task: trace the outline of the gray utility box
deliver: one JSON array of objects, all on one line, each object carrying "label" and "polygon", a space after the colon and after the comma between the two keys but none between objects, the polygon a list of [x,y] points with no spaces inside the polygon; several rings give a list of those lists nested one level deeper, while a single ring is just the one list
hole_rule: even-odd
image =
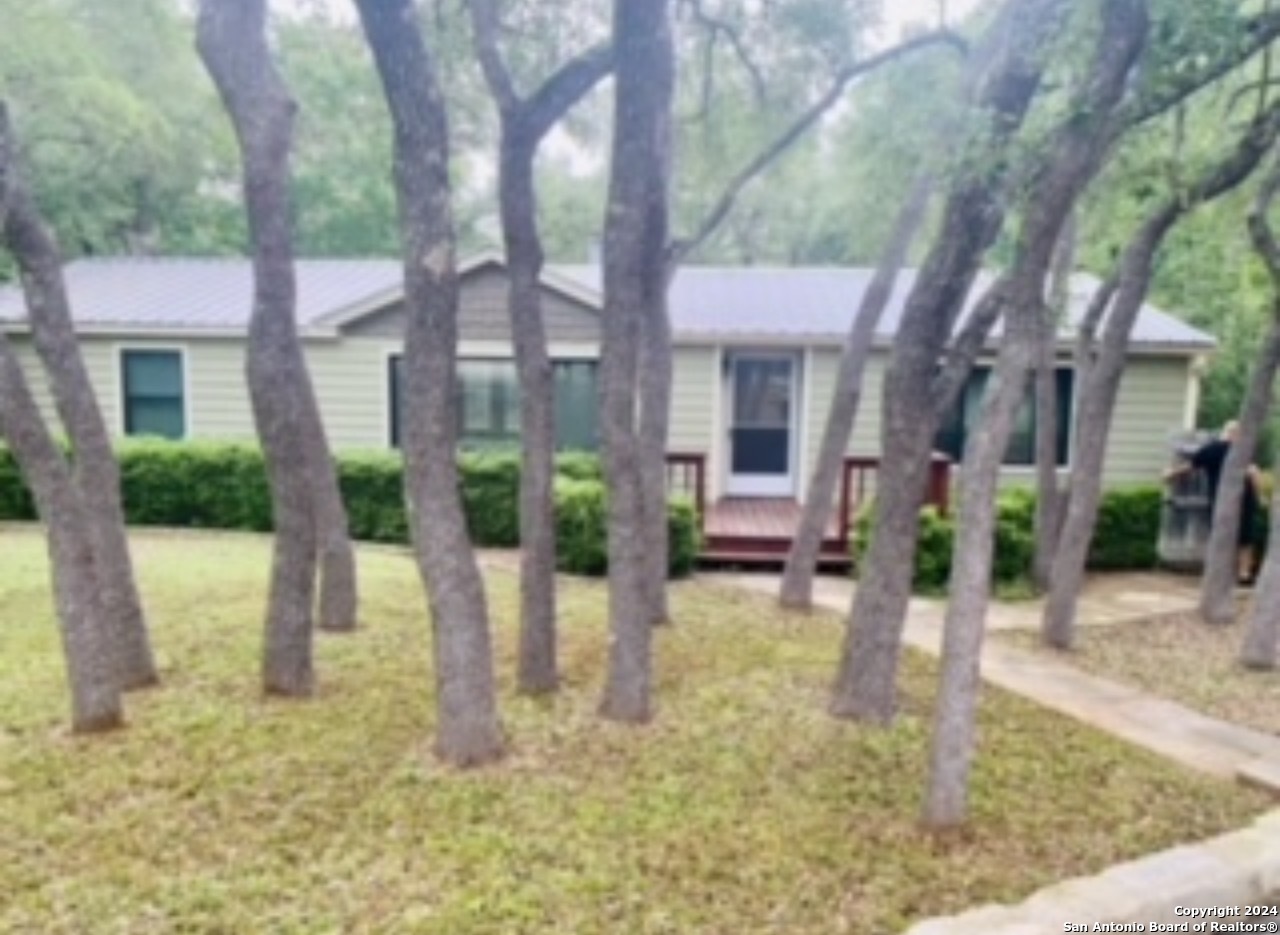
[{"label": "gray utility box", "polygon": [[[1176,571],[1198,573],[1202,570],[1212,519],[1207,478],[1202,471],[1192,471],[1174,480],[1168,485],[1163,505],[1157,550],[1158,557],[1162,566]],[[1171,449],[1177,463],[1190,458],[1199,447],[1211,440],[1212,436],[1205,433],[1182,433],[1171,440]]]}]

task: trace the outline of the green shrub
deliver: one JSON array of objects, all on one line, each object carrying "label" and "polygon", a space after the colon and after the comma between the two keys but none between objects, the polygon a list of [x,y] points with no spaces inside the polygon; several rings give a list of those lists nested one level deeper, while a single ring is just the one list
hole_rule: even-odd
[{"label": "green shrub", "polygon": [[1102,499],[1088,558],[1089,568],[1102,570],[1148,569],[1156,566],[1158,562],[1157,546],[1164,493],[1160,487],[1148,485],[1112,489],[1105,493]]},{"label": "green shrub", "polygon": [[[127,439],[117,447],[126,517],[131,524],[269,531],[272,527],[271,499],[261,450],[252,444]],[[559,563],[563,571],[599,576],[607,570],[605,499],[599,459],[587,453],[577,452],[557,455],[556,514]],[[354,539],[402,544],[409,540],[401,457],[391,452],[345,453],[337,458],[338,479]],[[512,547],[519,543],[518,503],[520,458],[509,452],[469,452],[459,457],[462,496],[472,540],[480,547]],[[693,569],[699,547],[697,516],[692,504],[682,498],[669,504],[670,563],[672,576],[685,576]],[[0,519],[27,520],[35,518],[34,504],[9,451],[0,446]]]},{"label": "green shrub", "polygon": [[[608,570],[606,492],[602,482],[559,477],[556,483],[556,514],[557,560],[559,569],[567,573],[591,576],[603,576]],[[684,577],[693,570],[700,544],[696,511],[693,504],[685,498],[677,498],[668,503],[669,569],[670,577]]]},{"label": "green shrub", "polygon": [[603,485],[595,481],[558,478],[556,482],[556,518],[557,564],[561,571],[579,575],[598,576],[607,572],[606,511]]},{"label": "green shrub", "polygon": [[339,483],[348,513],[349,526],[352,537],[359,540],[389,543],[406,543],[409,539],[408,523],[404,495],[402,461],[400,456],[385,452],[347,453],[337,459]]},{"label": "green shrub", "polygon": [[0,520],[30,520],[36,517],[35,506],[29,491],[24,482],[15,460],[7,448],[0,446]]},{"label": "green shrub", "polygon": [[[1163,491],[1153,486],[1116,488],[1104,493],[1087,564],[1091,570],[1132,570],[1153,568],[1157,561],[1157,544]],[[1003,593],[1024,593],[1034,557],[1035,492],[1029,489],[1020,488],[1003,491],[998,499],[992,584]],[[954,516],[942,517],[932,506],[922,510],[920,534],[912,587],[920,594],[940,594],[946,591],[951,571],[954,536]],[[869,506],[858,518],[851,547],[855,563],[868,551],[872,535],[872,512]]]},{"label": "green shrub", "polygon": [[463,503],[472,540],[478,544],[494,547],[513,547],[519,544],[519,492],[520,460],[518,455],[507,452],[494,453],[467,453],[460,458]]}]

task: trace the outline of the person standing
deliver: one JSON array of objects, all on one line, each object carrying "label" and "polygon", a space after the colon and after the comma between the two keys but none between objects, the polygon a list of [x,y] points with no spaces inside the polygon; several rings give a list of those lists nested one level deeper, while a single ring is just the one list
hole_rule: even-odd
[{"label": "person standing", "polygon": [[[1163,472],[1166,483],[1195,470],[1202,471],[1206,477],[1209,497],[1210,517],[1214,511],[1221,474],[1231,446],[1238,439],[1239,423],[1233,420],[1226,423],[1216,438],[1197,449],[1188,460]],[[1254,582],[1258,565],[1257,542],[1257,519],[1260,509],[1258,474],[1256,466],[1250,465],[1247,469],[1243,490],[1237,544],[1237,580],[1242,585],[1250,587]]]}]

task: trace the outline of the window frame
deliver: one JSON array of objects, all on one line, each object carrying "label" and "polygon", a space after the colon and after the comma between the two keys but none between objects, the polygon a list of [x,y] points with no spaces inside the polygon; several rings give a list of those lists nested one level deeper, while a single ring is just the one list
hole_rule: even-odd
[{"label": "window frame", "polygon": [[178,358],[181,376],[181,397],[183,433],[173,441],[185,441],[194,438],[190,368],[190,354],[188,344],[127,343],[114,345],[114,373],[116,384],[115,398],[117,402],[116,427],[118,436],[122,438],[141,437],[158,437],[131,432],[129,428],[130,416],[130,398],[126,367],[127,355],[140,353],[173,354]]},{"label": "window frame", "polygon": [[[1078,374],[1073,362],[1064,358],[1058,358],[1055,362],[1055,375],[1070,374],[1070,397],[1067,409],[1066,445],[1065,458],[1055,466],[1058,472],[1071,472],[1076,448],[1075,426],[1079,395]],[[979,371],[986,371],[988,381],[996,366],[995,362],[979,362],[972,367],[956,404],[963,416],[963,405],[970,383]],[[1036,424],[1033,420],[1033,456],[1029,463],[1010,463],[1002,459],[1000,471],[1016,475],[1031,475],[1037,470],[1034,455],[1034,436]],[[1035,389],[1035,370],[1028,374],[1026,394],[1028,399],[1034,399]],[[935,435],[935,443],[946,427],[945,419]],[[964,446],[962,442],[959,458],[953,462],[959,464],[963,458]],[[962,441],[967,443],[968,427],[962,426],[964,433]]]},{"label": "window frame", "polygon": [[[403,348],[387,348],[384,354],[383,377],[385,409],[384,430],[383,436],[389,449],[400,451],[403,429],[397,404],[397,389],[403,395]],[[590,365],[592,369],[598,393],[599,358],[571,356],[553,356],[550,361],[554,372],[559,365]],[[461,379],[460,366],[465,363],[495,363],[508,364],[515,370],[516,366],[514,358],[487,354],[483,355],[460,355],[457,359],[459,380]],[[460,449],[465,445],[465,434],[462,429],[460,408],[461,402],[460,396],[455,402],[457,442]],[[599,431],[598,426],[595,433],[596,446],[595,451],[599,451]],[[519,377],[517,369],[513,385],[519,392]],[[518,446],[520,437],[518,432],[510,438]],[[400,363],[400,380],[395,379],[398,360]],[[556,450],[583,450],[579,449],[562,449],[557,437]]]}]

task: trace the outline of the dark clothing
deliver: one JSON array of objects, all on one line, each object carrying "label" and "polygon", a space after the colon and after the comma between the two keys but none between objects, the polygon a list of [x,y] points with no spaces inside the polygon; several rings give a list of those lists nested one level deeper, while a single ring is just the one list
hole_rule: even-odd
[{"label": "dark clothing", "polygon": [[[1230,443],[1220,438],[1201,447],[1191,458],[1192,466],[1205,472],[1208,483],[1208,489],[1211,511],[1216,501],[1216,497],[1223,468],[1230,449]],[[1257,494],[1252,483],[1246,478],[1243,489],[1238,544],[1242,546],[1253,545],[1256,539],[1256,529],[1259,506]]]}]

